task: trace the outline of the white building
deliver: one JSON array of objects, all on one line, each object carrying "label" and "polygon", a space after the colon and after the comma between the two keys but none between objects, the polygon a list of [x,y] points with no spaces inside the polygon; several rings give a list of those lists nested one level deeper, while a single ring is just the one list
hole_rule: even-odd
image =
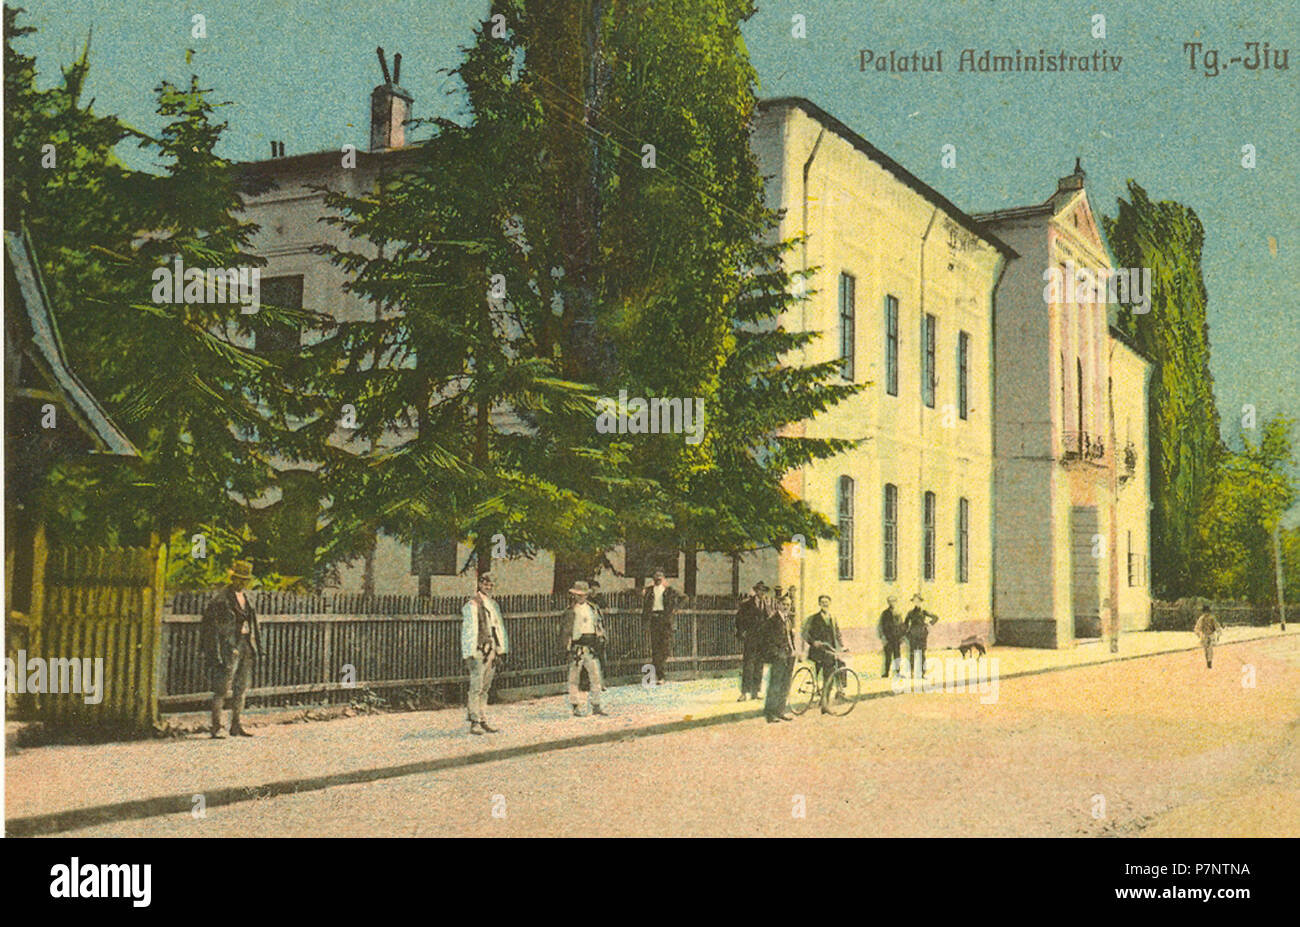
[{"label": "white building", "polygon": [[1117,617],[1119,630],[1146,628],[1151,618],[1147,578],[1149,550],[1149,491],[1147,397],[1152,365],[1109,324],[1117,307],[1088,293],[1078,300],[1067,286],[1052,288],[1051,271],[1106,280],[1115,272],[1084,191],[1084,173],[1077,165],[1074,173],[1060,180],[1056,191],[1042,204],[980,215],[980,222],[1022,255],[1010,265],[997,290],[994,417],[996,430],[995,531],[995,602],[997,640],[1006,644],[1058,647],[1103,636]]}]

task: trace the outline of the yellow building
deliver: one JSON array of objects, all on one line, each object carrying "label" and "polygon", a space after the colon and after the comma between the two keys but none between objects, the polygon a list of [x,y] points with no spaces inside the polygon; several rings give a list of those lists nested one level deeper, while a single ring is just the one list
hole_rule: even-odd
[{"label": "yellow building", "polygon": [[999,273],[1014,252],[989,231],[843,124],[804,99],[779,99],[761,103],[752,138],[772,207],[785,211],[778,233],[782,239],[807,238],[793,259],[803,268],[817,268],[809,285],[812,295],[780,319],[786,330],[816,330],[824,335],[793,361],[809,364],[839,358],[844,379],[868,385],[863,392],[802,426],[808,435],[861,439],[856,449],[791,474],[789,488],[840,526],[841,538],[811,550],[793,540],[780,551],[778,581],[798,588],[800,616],[815,611],[818,594],[829,594],[850,644],[874,644],[876,619],[892,594],[906,611],[913,594],[922,593],[926,609],[941,616],[931,639],[936,646],[950,645],[968,634],[988,635],[992,620],[993,414],[993,293]]},{"label": "yellow building", "polygon": [[1118,309],[1105,286],[1117,278],[1084,190],[1085,172],[1078,166],[1043,204],[980,215],[980,223],[1022,255],[1010,264],[998,287],[996,304],[995,395],[996,457],[994,546],[996,637],[1002,644],[1059,647],[1148,626],[1149,483],[1146,402],[1152,365],[1109,324]]},{"label": "yellow building", "polygon": [[[1082,174],[1070,176],[1046,204],[972,218],[843,124],[804,99],[762,101],[750,136],[772,207],[784,212],[777,235],[805,241],[788,259],[811,271],[810,296],[781,317],[784,328],[822,333],[792,364],[838,359],[845,379],[867,385],[862,393],[799,427],[811,435],[859,439],[856,449],[789,474],[788,488],[840,526],[841,539],[810,548],[802,538],[736,559],[715,553],[656,555],[680,587],[711,595],[746,590],[757,578],[797,588],[799,616],[815,611],[817,595],[828,593],[851,646],[874,646],[876,618],[892,594],[905,610],[916,592],[939,618],[933,645],[948,646],[971,634],[1004,642],[1056,646],[1098,634],[1113,600],[1124,627],[1144,627],[1149,619],[1145,396],[1151,365],[1107,326],[1107,309],[1043,302],[1042,270],[1066,261],[1100,270],[1111,267],[1082,190]],[[318,221],[326,212],[317,185],[360,192],[409,151],[393,113],[410,106],[409,95],[388,84],[376,88],[370,152],[321,152],[248,164],[247,171],[277,181],[277,189],[249,201],[250,218],[262,226],[255,248],[269,260],[263,275],[263,297],[354,318],[374,310],[343,291],[343,275],[312,248],[341,234]],[[338,589],[438,595],[465,591],[467,546],[437,537],[421,552],[381,534],[370,556],[338,569]],[[524,593],[551,591],[554,562],[549,552],[496,564],[501,588]],[[621,588],[631,580],[605,575],[605,589]],[[625,551],[613,551],[610,560],[627,573]]]}]

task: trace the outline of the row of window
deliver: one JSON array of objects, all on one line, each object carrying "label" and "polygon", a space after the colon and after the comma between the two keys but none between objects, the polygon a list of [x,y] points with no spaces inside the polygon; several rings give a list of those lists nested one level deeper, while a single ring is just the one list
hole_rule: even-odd
[{"label": "row of window", "polygon": [[[854,380],[856,347],[856,277],[843,271],[839,279],[840,353],[841,374],[845,380]],[[934,408],[937,380],[936,352],[938,319],[932,314],[923,315],[920,340],[921,350],[921,384],[922,400],[927,407]],[[886,295],[885,303],[885,388],[888,395],[897,396],[899,392],[899,302],[896,296]],[[958,335],[956,364],[957,382],[957,411],[960,419],[967,420],[969,411],[969,381],[970,335],[961,330]]]},{"label": "row of window", "polygon": [[[838,549],[838,574],[840,580],[852,580],[854,576],[854,530],[855,482],[850,476],[840,476],[837,489],[837,507],[839,532]],[[883,489],[883,578],[885,582],[895,582],[898,574],[898,486],[887,482]],[[924,580],[933,581],[936,575],[936,497],[933,491],[924,491],[922,498],[922,570]],[[956,578],[961,584],[969,581],[969,551],[970,507],[968,498],[959,497],[957,509],[956,540]]]}]

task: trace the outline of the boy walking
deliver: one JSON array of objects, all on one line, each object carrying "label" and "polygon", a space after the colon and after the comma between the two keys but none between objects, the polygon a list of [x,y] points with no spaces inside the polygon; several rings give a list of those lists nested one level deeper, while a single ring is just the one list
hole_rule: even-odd
[{"label": "boy walking", "polygon": [[1200,640],[1205,653],[1207,669],[1212,668],[1213,651],[1214,645],[1221,636],[1221,627],[1207,604],[1203,607],[1194,627],[1194,632]]}]

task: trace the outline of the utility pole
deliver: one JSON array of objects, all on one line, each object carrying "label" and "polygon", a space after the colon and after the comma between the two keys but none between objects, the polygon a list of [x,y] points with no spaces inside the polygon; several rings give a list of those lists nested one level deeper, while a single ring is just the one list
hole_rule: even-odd
[{"label": "utility pole", "polygon": [[1277,596],[1281,630],[1286,631],[1286,620],[1284,590],[1284,582],[1281,553],[1280,534],[1280,525],[1281,519],[1280,514],[1274,525],[1273,534]]}]

